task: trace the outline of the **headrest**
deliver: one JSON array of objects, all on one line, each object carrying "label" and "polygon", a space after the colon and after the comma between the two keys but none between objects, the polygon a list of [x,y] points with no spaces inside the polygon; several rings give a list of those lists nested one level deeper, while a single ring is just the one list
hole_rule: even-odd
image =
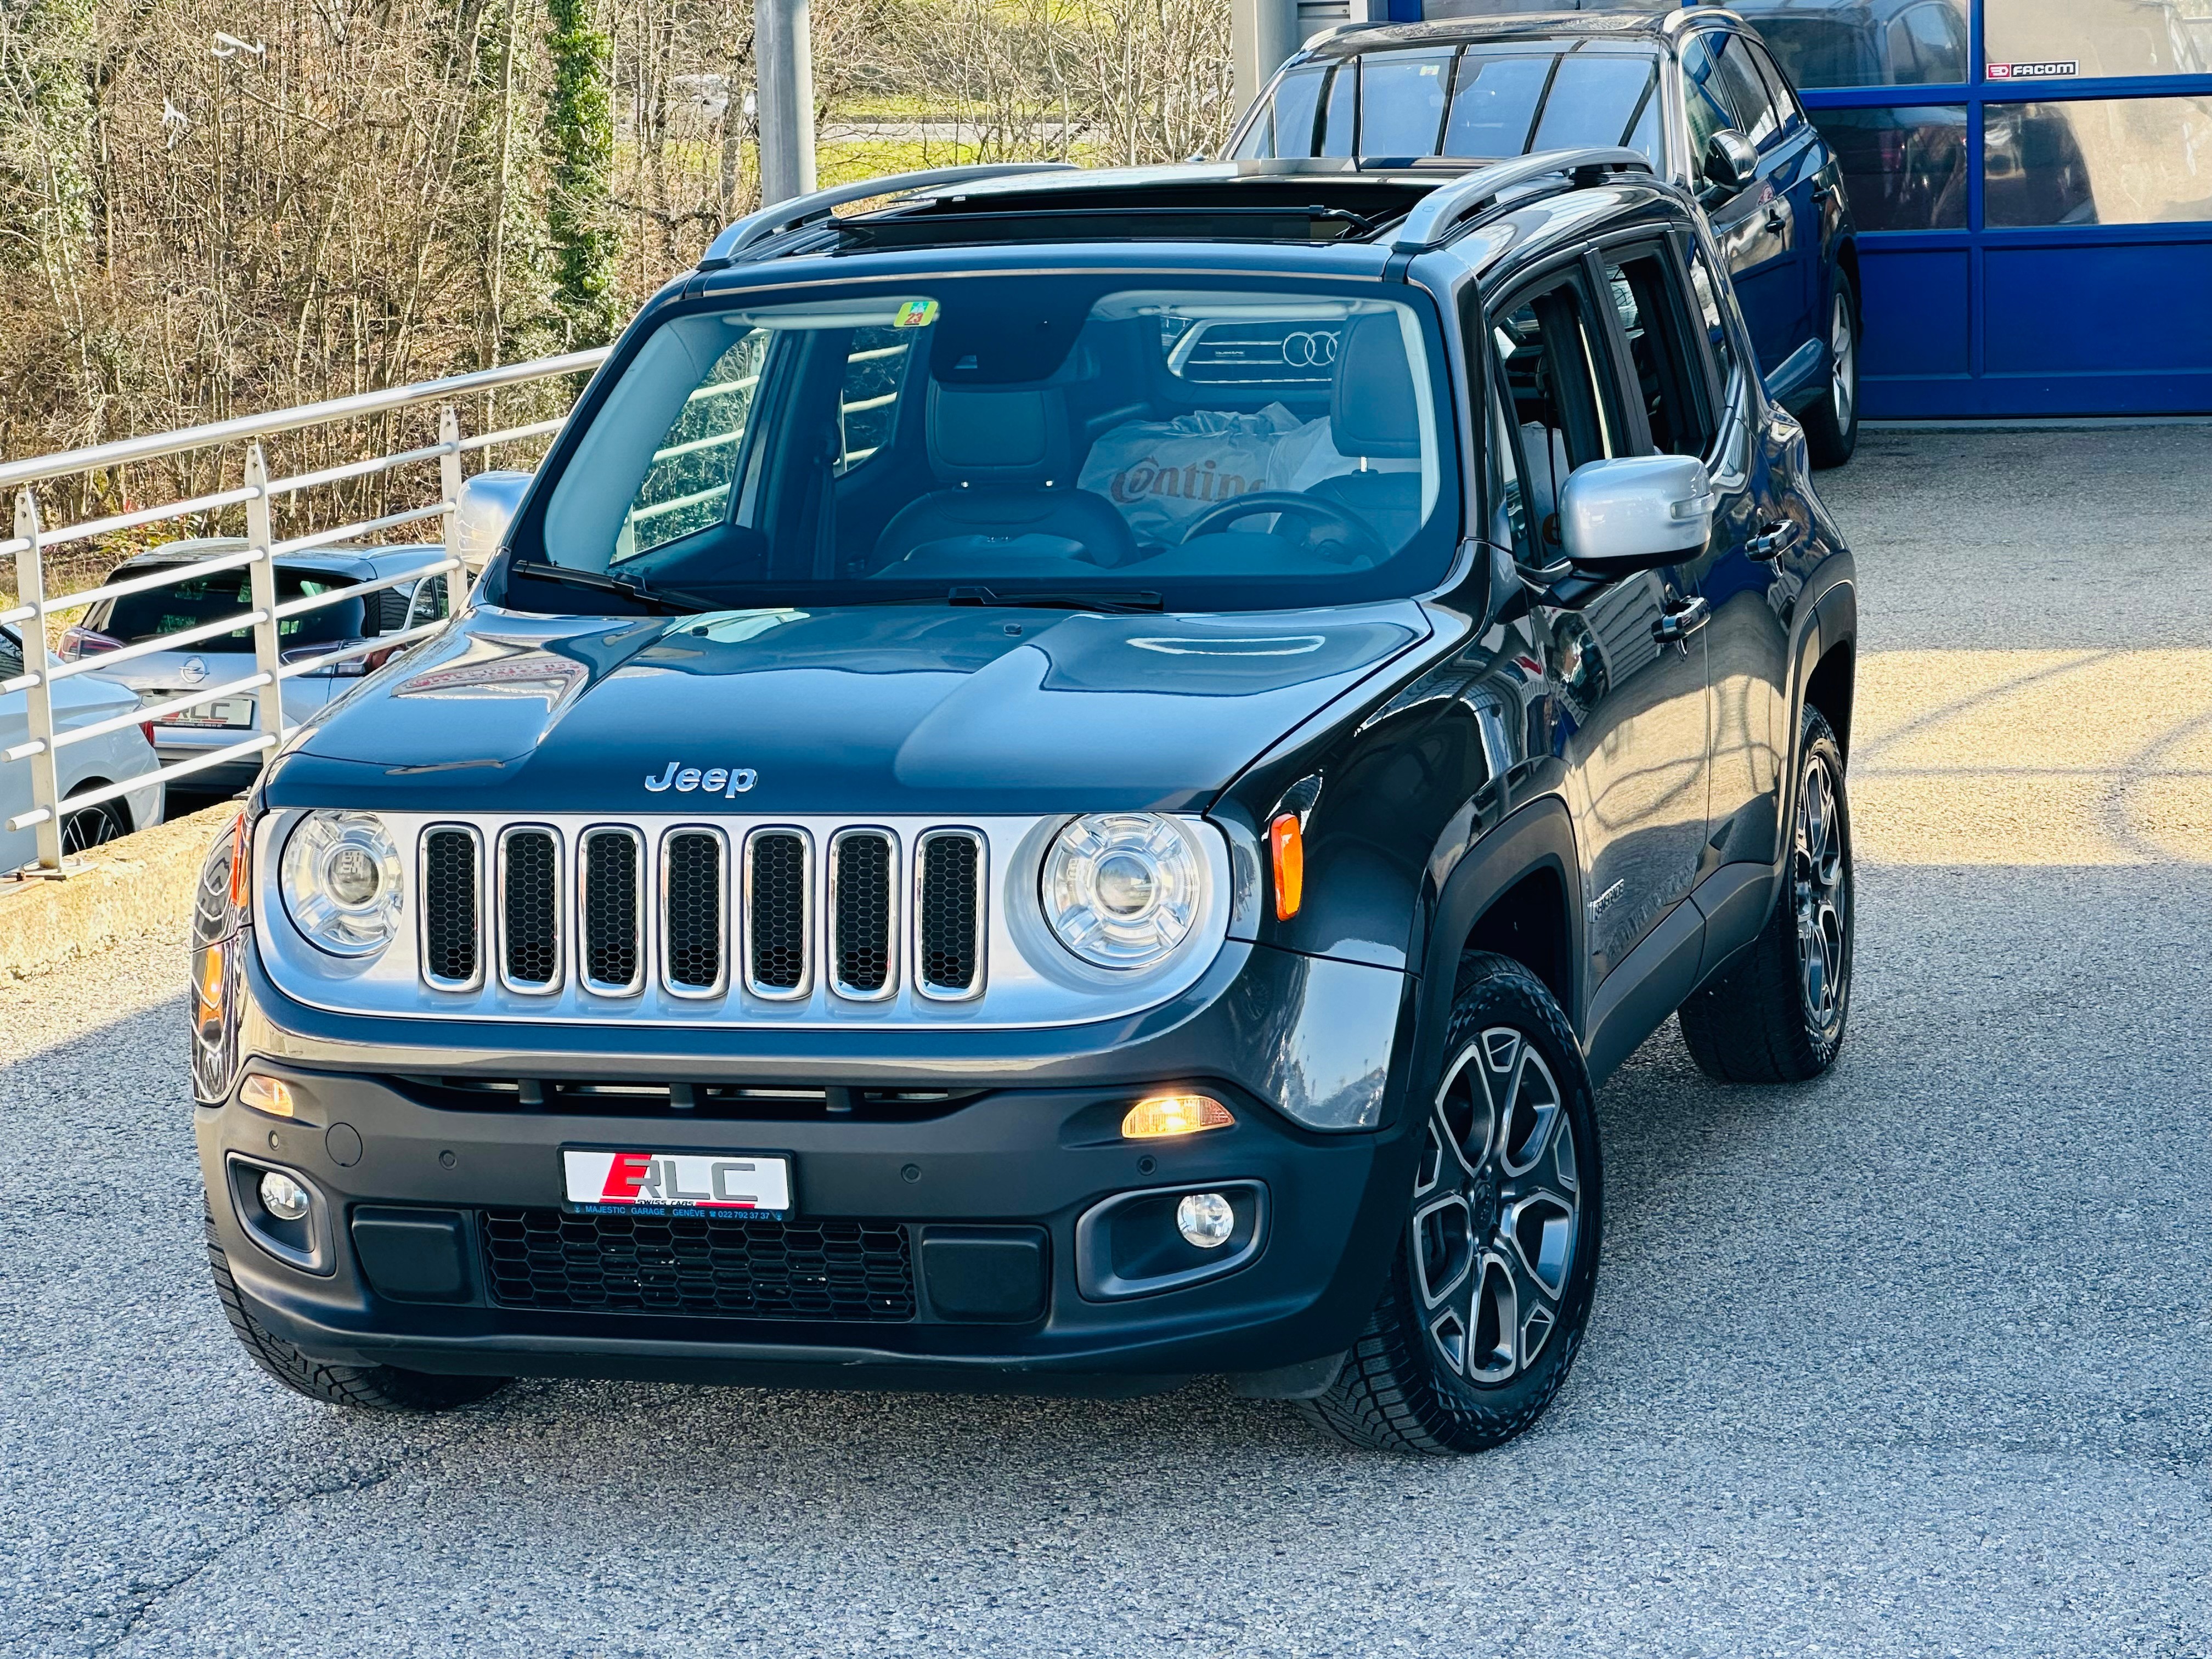
[{"label": "headrest", "polygon": [[1074,475],[1064,394],[1054,386],[1018,390],[949,387],[933,381],[928,403],[928,449],[933,469],[944,483],[1030,485],[1049,483],[1073,487]]},{"label": "headrest", "polygon": [[1346,329],[1340,349],[1331,402],[1331,438],[1337,453],[1347,458],[1415,459],[1421,453],[1413,386],[1397,317],[1390,313],[1354,316]]}]

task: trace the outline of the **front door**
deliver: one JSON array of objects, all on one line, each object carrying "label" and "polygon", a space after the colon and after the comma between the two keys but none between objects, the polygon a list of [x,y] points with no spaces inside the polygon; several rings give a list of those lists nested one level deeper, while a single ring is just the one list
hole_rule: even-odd
[{"label": "front door", "polygon": [[[1562,751],[1579,834],[1589,986],[1595,988],[1688,896],[1706,836],[1709,755],[1705,639],[1695,633],[1679,645],[1662,645],[1658,626],[1688,601],[1680,571],[1660,569],[1615,580],[1570,606],[1540,605],[1565,738]],[[1641,451],[1617,377],[1605,319],[1588,267],[1577,263],[1492,307],[1493,338],[1504,368],[1513,418],[1523,562],[1544,566],[1561,556],[1558,509],[1560,489],[1576,467]]]}]

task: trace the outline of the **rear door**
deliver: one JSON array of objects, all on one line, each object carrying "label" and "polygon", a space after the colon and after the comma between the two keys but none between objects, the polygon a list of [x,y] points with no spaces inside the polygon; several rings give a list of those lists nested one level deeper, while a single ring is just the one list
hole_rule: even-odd
[{"label": "rear door", "polygon": [[[1698,635],[1662,648],[1654,630],[1687,599],[1679,571],[1662,570],[1622,577],[1565,606],[1538,606],[1552,641],[1552,670],[1565,737],[1562,752],[1580,842],[1590,986],[1597,987],[1689,894],[1705,841],[1709,768],[1705,640]],[[1634,413],[1622,395],[1605,311],[1587,264],[1580,262],[1516,291],[1489,309],[1495,352],[1503,363],[1514,424],[1516,487],[1524,562],[1544,566],[1561,556],[1558,502],[1567,477],[1590,462],[1639,453]]]}]

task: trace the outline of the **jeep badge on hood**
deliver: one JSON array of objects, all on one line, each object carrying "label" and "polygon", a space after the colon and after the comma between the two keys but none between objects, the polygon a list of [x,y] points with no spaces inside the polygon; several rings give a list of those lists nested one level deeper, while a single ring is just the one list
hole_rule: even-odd
[{"label": "jeep badge on hood", "polygon": [[659,777],[648,775],[643,781],[645,789],[657,793],[672,788],[678,793],[690,793],[695,790],[722,793],[725,799],[750,790],[757,781],[757,770],[748,768],[732,769],[718,767],[705,769],[684,766],[680,761],[672,760]]}]

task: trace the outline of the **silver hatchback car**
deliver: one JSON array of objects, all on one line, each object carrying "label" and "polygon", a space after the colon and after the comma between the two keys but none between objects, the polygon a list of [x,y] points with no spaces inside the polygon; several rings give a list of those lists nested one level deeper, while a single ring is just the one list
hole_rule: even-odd
[{"label": "silver hatchback car", "polygon": [[[248,569],[228,568],[195,578],[185,574],[162,587],[102,601],[64,635],[56,650],[63,660],[74,660],[203,624],[252,608]],[[280,623],[280,637],[286,660],[311,657],[444,618],[450,605],[447,576],[443,573],[326,605]],[[250,676],[255,668],[251,629],[244,629],[182,649],[150,653],[94,674],[127,686],[147,705]],[[406,574],[444,562],[447,550],[436,544],[389,547],[334,547],[278,556],[275,565],[277,601],[284,602]],[[154,723],[152,737],[163,765],[190,760],[237,740],[256,723],[253,693],[218,698]],[[283,707],[287,726],[304,722],[402,647],[327,664],[283,682]],[[119,565],[106,580],[115,581],[240,551],[246,544],[238,538],[198,538],[162,545]],[[197,773],[189,787],[215,794],[250,786],[260,766],[259,756],[249,756]]]}]

